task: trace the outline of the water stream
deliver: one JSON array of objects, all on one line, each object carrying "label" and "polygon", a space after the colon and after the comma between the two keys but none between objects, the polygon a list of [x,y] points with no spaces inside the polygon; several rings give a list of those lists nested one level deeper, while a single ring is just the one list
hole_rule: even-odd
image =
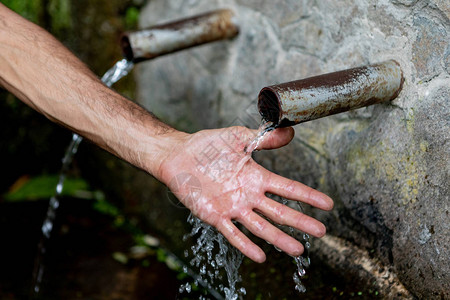
[{"label": "water stream", "polygon": [[[310,242],[310,236],[306,233],[302,233],[302,240],[304,247],[304,251],[303,255],[295,257],[294,258],[297,268],[293,275],[293,280],[295,284],[295,290],[302,293],[307,291],[301,280],[301,278],[306,275],[306,268],[310,267],[310,263],[309,250],[311,245]],[[258,133],[254,140],[252,140],[246,148],[246,152],[252,152],[256,150],[260,144],[264,139],[265,135],[269,132],[275,129],[277,127],[272,123],[263,121],[259,128]],[[300,202],[295,201],[290,201],[281,197],[277,197],[282,204],[287,205],[291,202],[297,207],[297,210],[303,213],[304,212]],[[292,237],[296,239],[298,231],[291,227],[287,226],[288,228],[287,233]],[[281,250],[274,246],[277,251],[281,251]]]},{"label": "water stream", "polygon": [[[242,280],[239,274],[239,268],[243,260],[243,254],[229,243],[224,236],[213,227],[203,222],[191,214],[188,218],[188,221],[193,227],[190,233],[184,236],[184,240],[191,238],[196,238],[195,245],[191,247],[191,251],[185,250],[185,257],[192,255],[191,266],[198,269],[199,277],[194,282],[198,287],[199,281],[206,282],[208,289],[218,285],[218,290],[224,294],[226,300],[236,300],[243,297],[246,293],[245,288],[237,286]],[[293,280],[295,284],[295,290],[302,293],[306,291],[306,287],[302,284],[301,279],[306,273],[305,268],[309,268],[310,262],[309,253],[310,243],[308,234],[302,233],[302,241],[305,250],[302,256],[294,257],[297,268],[293,275]],[[258,147],[264,139],[267,133],[275,129],[275,126],[269,122],[262,122],[254,139],[250,141],[244,149],[246,156],[250,156]],[[192,288],[190,282],[180,286],[179,293],[190,292]],[[288,226],[285,231],[294,238],[297,238],[299,231]],[[293,201],[299,211],[303,212],[303,208],[299,202]],[[276,200],[286,205],[289,200],[281,198]],[[222,283],[226,274],[227,286]],[[276,251],[282,251],[276,247]],[[226,180],[232,180],[231,177]]]},{"label": "water stream", "polygon": [[[59,201],[63,191],[65,179],[69,170],[70,165],[74,157],[83,138],[77,134],[75,132],[62,160],[62,165],[59,176],[58,182],[56,186],[54,195],[49,201],[46,215],[41,230],[42,234],[38,246],[38,251],[36,256],[33,274],[31,295],[34,297],[38,295],[41,285],[44,272],[44,265],[43,261],[46,250],[46,245],[51,235],[53,227],[53,223],[55,219],[57,210],[59,206]],[[128,74],[133,67],[133,63],[124,59],[119,61],[110,69],[105,73],[101,80],[106,86],[111,87],[116,82]]]},{"label": "water stream", "polygon": [[[196,238],[195,245],[191,247],[192,258],[189,264],[198,269],[198,273],[193,284],[205,286],[211,293],[216,285],[224,295],[226,300],[235,300],[246,294],[245,288],[237,286],[242,280],[239,274],[239,268],[243,260],[243,254],[235,248],[213,227],[204,223],[192,215],[187,220],[193,227],[191,232],[183,238]],[[59,201],[63,191],[65,179],[74,156],[77,152],[79,144],[84,139],[75,132],[62,160],[62,165],[54,196],[50,199],[46,215],[42,227],[42,233],[39,244],[33,273],[32,290],[32,296],[36,297],[39,293],[44,272],[44,265],[43,261],[46,250],[46,245],[51,235],[56,214],[59,205]],[[304,256],[294,257],[298,269],[293,276],[296,291],[305,292],[306,290],[300,280],[306,273],[305,268],[309,267],[310,261],[308,251],[310,247],[309,236],[303,233],[303,243],[305,247]],[[133,67],[133,63],[124,59],[117,62],[111,69],[107,71],[101,79],[103,83],[109,87],[128,74]],[[258,134],[245,148],[246,155],[251,156],[252,152],[256,150],[265,137],[266,133],[274,129],[273,125],[266,122],[260,126]],[[185,283],[180,288],[179,292],[191,292],[191,283]],[[297,231],[289,227],[287,231],[295,239]],[[213,296],[218,299],[222,299],[221,295],[215,292]],[[289,200],[281,199],[282,204],[287,204]],[[299,210],[303,211],[300,203],[296,202]],[[185,250],[185,256],[189,257],[189,251]],[[227,279],[227,285],[222,282]]]}]

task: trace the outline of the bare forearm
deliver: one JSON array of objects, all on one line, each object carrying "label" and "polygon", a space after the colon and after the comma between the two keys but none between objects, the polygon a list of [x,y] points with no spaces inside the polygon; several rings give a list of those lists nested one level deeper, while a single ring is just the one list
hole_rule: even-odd
[{"label": "bare forearm", "polygon": [[160,161],[164,159],[166,155],[181,134],[158,120],[142,108],[104,86],[90,70],[59,42],[44,30],[12,12],[0,4],[0,83],[26,103],[52,120],[57,122],[88,138],[109,151],[137,166],[157,176]]},{"label": "bare forearm", "polygon": [[[262,262],[265,258],[264,253],[234,225],[234,221],[240,222],[255,235],[265,239],[291,255],[298,256],[303,250],[302,245],[269,223],[261,214],[279,224],[291,226],[318,237],[325,235],[325,226],[319,222],[266,197],[266,193],[276,194],[291,200],[301,201],[325,210],[332,209],[333,202],[329,197],[310,188],[272,173],[255,163],[246,152],[246,146],[255,136],[256,132],[244,127],[227,128],[200,132],[189,135],[172,129],[159,121],[143,109],[104,86],[87,68],[56,40],[43,30],[12,13],[0,4],[0,82],[25,102],[48,117],[87,137],[104,148],[135,165],[149,172],[168,185],[192,212],[222,232],[233,245],[255,261]],[[270,137],[260,142],[259,149],[267,149],[280,147],[288,143],[295,135],[291,127],[271,131]],[[208,157],[205,165],[202,155],[213,146],[215,158]],[[189,184],[192,178],[199,182],[201,188]]]}]

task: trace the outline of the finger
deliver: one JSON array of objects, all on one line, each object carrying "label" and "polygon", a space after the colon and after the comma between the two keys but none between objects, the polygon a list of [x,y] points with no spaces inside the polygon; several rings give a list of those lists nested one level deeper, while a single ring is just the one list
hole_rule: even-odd
[{"label": "finger", "polygon": [[287,225],[295,228],[316,237],[321,237],[325,235],[326,231],[326,227],[322,223],[315,219],[287,206],[268,198],[267,198],[262,201],[260,201],[259,205],[255,209],[276,223],[283,225]]},{"label": "finger", "polygon": [[237,219],[240,223],[244,225],[247,229],[255,235],[276,246],[285,252],[293,256],[298,256],[302,254],[304,250],[302,244],[276,227],[260,216],[254,212],[252,212],[243,218]]},{"label": "finger", "polygon": [[280,196],[287,199],[303,202],[324,210],[331,210],[334,204],[332,199],[326,195],[299,182],[285,178],[274,173],[270,173],[269,178],[269,182],[267,186],[266,191]]},{"label": "finger", "polygon": [[268,149],[274,149],[282,147],[290,143],[290,142],[293,138],[295,133],[293,128],[291,127],[288,127],[284,128],[278,128],[272,131],[268,132],[261,142],[257,148],[257,150]]},{"label": "finger", "polygon": [[266,258],[265,253],[244,234],[229,220],[225,220],[217,225],[217,229],[222,233],[233,246],[239,250],[245,255],[254,261],[260,263],[264,262]]}]

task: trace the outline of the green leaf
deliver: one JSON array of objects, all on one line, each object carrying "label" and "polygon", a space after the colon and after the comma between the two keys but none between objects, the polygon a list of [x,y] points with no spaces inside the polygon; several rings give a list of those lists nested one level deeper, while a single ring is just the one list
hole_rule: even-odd
[{"label": "green leaf", "polygon": [[39,22],[39,15],[41,12],[43,6],[41,2],[41,0],[3,0],[2,3],[9,8],[22,16],[27,19],[35,23]]},{"label": "green leaf", "polygon": [[118,208],[109,202],[105,200],[99,200],[92,204],[94,209],[95,210],[105,215],[111,216],[114,217],[118,217],[120,214],[120,212]]},{"label": "green leaf", "polygon": [[[58,182],[58,175],[43,175],[26,180],[16,188],[4,195],[5,200],[10,201],[21,201],[42,199],[49,198],[55,195],[56,186]],[[66,178],[61,195],[90,199],[102,196],[88,190],[88,185],[85,180],[78,178],[74,179],[70,178]]]},{"label": "green leaf", "polygon": [[123,264],[127,264],[128,260],[128,258],[124,253],[118,252],[114,252],[112,255],[113,259]]},{"label": "green leaf", "polygon": [[189,277],[189,275],[185,273],[181,272],[177,274],[176,278],[181,281],[188,277]]},{"label": "green leaf", "polygon": [[126,10],[125,17],[125,26],[127,30],[136,29],[137,27],[139,16],[139,9],[135,7],[130,7]]},{"label": "green leaf", "polygon": [[161,249],[157,249],[157,260],[161,262],[165,262],[167,257],[167,255],[165,251]]},{"label": "green leaf", "polygon": [[48,7],[49,14],[51,15],[52,27],[52,32],[55,33],[61,34],[64,30],[72,28],[72,14],[71,9],[70,0],[50,0]]}]

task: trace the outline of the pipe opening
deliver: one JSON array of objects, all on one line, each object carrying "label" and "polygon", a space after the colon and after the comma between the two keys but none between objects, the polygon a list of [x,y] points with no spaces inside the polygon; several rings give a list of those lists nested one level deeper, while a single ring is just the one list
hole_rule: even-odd
[{"label": "pipe opening", "polygon": [[132,61],[134,57],[133,52],[129,39],[127,35],[122,35],[121,39],[120,40],[120,44],[122,49],[123,55],[128,61]]},{"label": "pipe opening", "polygon": [[260,113],[264,120],[269,121],[274,123],[275,125],[279,123],[280,110],[278,97],[274,92],[268,89],[263,89],[260,93],[258,97],[258,108]]},{"label": "pipe opening", "polygon": [[136,31],[125,32],[120,39],[120,44],[122,48],[122,52],[125,58],[136,63],[151,59],[163,55],[172,53],[181,50],[220,40],[230,39],[236,36],[239,31],[233,12],[226,9],[222,9],[183,19],[174,22],[157,25],[149,28]]}]

